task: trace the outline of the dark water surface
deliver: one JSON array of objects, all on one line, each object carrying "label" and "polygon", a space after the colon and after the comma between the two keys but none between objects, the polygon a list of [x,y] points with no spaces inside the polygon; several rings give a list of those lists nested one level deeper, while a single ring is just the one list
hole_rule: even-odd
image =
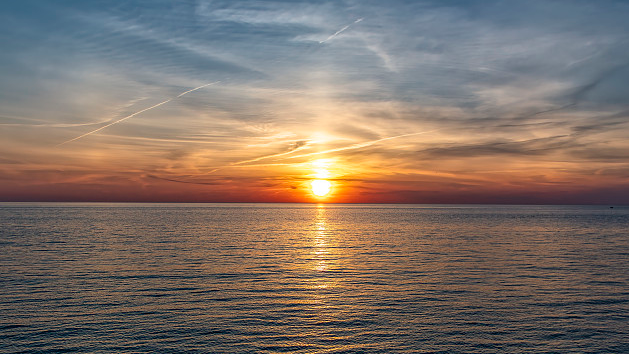
[{"label": "dark water surface", "polygon": [[311,353],[539,353],[629,353],[629,208],[598,206],[475,206],[211,204],[20,204],[0,203],[0,353],[88,352],[107,353],[187,352],[192,353],[265,353],[288,352]]}]

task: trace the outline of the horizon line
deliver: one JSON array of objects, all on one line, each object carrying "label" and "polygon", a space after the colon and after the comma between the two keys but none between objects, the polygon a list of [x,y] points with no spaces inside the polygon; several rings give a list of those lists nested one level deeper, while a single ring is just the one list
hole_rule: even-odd
[{"label": "horizon line", "polygon": [[418,202],[414,203],[392,202],[302,202],[285,202],[281,201],[269,202],[250,202],[236,201],[230,202],[220,201],[210,202],[188,201],[96,201],[0,201],[0,204],[9,203],[24,203],[61,204],[129,204],[304,204],[319,205],[323,204],[340,205],[466,205],[489,206],[493,205],[508,206],[597,206],[622,207],[629,206],[629,204],[597,203],[567,203],[563,204],[559,203],[487,203],[462,202],[456,203],[426,203]]}]

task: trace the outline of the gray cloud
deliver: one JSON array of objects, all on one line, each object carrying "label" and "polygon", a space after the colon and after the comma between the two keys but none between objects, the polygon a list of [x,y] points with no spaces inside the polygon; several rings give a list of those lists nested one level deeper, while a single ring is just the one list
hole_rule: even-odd
[{"label": "gray cloud", "polygon": [[554,151],[561,150],[577,146],[579,145],[567,136],[559,136],[555,137],[534,139],[523,141],[495,141],[472,144],[451,144],[440,147],[435,147],[419,151],[420,154],[429,156],[433,158],[464,157],[489,156],[514,155],[534,156],[547,154]]}]

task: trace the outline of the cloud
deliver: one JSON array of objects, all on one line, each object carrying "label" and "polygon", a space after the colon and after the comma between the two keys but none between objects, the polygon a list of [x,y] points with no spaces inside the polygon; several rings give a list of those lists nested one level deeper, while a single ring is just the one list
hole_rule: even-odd
[{"label": "cloud", "polygon": [[[480,2],[438,1],[285,2],[201,1],[171,3],[129,1],[113,6],[94,2],[64,3],[52,2],[35,7],[7,2],[0,5],[0,31],[6,34],[0,54],[0,144],[4,163],[23,171],[76,171],[77,176],[116,176],[125,171],[147,184],[160,184],[155,178],[140,179],[141,173],[185,182],[179,187],[193,189],[192,180],[218,187],[228,179],[203,179],[210,172],[236,180],[246,186],[260,187],[259,181],[274,183],[289,175],[295,187],[311,173],[304,164],[325,155],[344,167],[332,177],[350,186],[408,181],[407,191],[416,191],[429,176],[439,176],[450,190],[487,181],[504,181],[513,185],[579,183],[585,185],[593,171],[616,171],[601,178],[610,183],[622,178],[627,133],[629,74],[628,3],[602,0],[596,7],[573,1]],[[192,95],[182,88],[220,80],[222,84],[206,95]],[[64,179],[64,174],[23,173],[24,182]],[[60,141],[69,146],[63,149],[49,149]]]},{"label": "cloud", "polygon": [[216,81],[216,82],[205,84],[192,89],[186,91],[180,94],[175,97],[171,98],[149,107],[136,112],[117,120],[91,131],[71,139],[64,141],[56,146],[60,146],[72,142],[90,135],[109,127],[124,121],[144,112],[151,110],[167,103],[175,99],[183,96],[187,94],[208,86],[219,83],[221,81]]},{"label": "cloud", "polygon": [[302,141],[298,141],[292,144],[288,149],[288,151],[267,155],[266,155],[251,159],[235,162],[229,165],[238,165],[247,164],[267,159],[280,157],[288,155],[294,152],[302,150],[308,148],[308,141]]},{"label": "cloud", "polygon": [[155,175],[148,174],[147,177],[164,181],[171,182],[188,184],[205,185],[210,185],[214,186],[223,184],[225,182],[221,180],[209,181],[189,181],[171,178],[160,177]]},{"label": "cloud", "polygon": [[450,144],[440,147],[434,147],[419,151],[422,156],[428,156],[432,158],[440,158],[490,156],[497,157],[508,155],[535,156],[546,155],[552,152],[564,150],[578,146],[580,146],[566,135],[520,141],[494,141],[471,144]]},{"label": "cloud", "polygon": [[374,145],[385,141],[407,137],[430,133],[434,131],[426,131],[422,132],[418,132],[399,135],[382,138],[365,142],[363,142],[331,149],[292,156],[286,158],[294,159],[319,155],[322,155],[340,152],[350,150],[355,150],[360,149]]}]

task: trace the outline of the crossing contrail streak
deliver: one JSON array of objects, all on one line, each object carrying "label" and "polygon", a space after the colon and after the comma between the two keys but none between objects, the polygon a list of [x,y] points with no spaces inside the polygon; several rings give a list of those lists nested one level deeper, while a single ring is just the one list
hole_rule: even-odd
[{"label": "crossing contrail streak", "polygon": [[411,136],[425,134],[433,132],[439,129],[434,129],[436,130],[425,131],[394,136],[379,139],[351,145],[343,147],[331,149],[323,151],[309,153],[298,155],[285,157],[289,159],[299,158],[330,153],[335,152],[358,149],[371,146],[384,141],[406,137]]},{"label": "crossing contrail streak", "polygon": [[86,133],[56,145],[56,146],[60,146],[80,139],[89,135],[93,134],[106,128],[126,120],[149,110],[156,108],[169,102],[186,94],[200,89],[214,84],[220,83],[220,80],[215,82],[209,83],[192,89],[184,92],[175,97],[171,98],[147,108],[143,109],[139,111],[117,120],[108,124]]},{"label": "crossing contrail streak", "polygon": [[[439,130],[437,129],[433,130],[411,133],[383,138],[379,139],[337,148],[291,156],[284,157],[284,159],[291,159],[300,158],[324,154],[348,150],[358,149],[371,146],[381,142],[406,137],[430,133]],[[229,166],[241,165],[266,159],[279,157],[291,154],[311,147],[309,145],[305,145],[293,150],[277,154],[267,155],[252,159],[236,162]]]},{"label": "crossing contrail streak", "polygon": [[345,26],[333,34],[328,37],[328,38],[318,43],[322,44],[334,38],[349,28],[353,25],[358,23],[362,21],[363,19],[364,18],[360,18],[350,24]]},{"label": "crossing contrail streak", "polygon": [[231,165],[239,165],[248,163],[255,162],[265,159],[283,156],[305,149],[309,148],[308,145],[304,145],[289,151],[281,153],[274,154],[263,156],[257,158],[236,162]]}]

